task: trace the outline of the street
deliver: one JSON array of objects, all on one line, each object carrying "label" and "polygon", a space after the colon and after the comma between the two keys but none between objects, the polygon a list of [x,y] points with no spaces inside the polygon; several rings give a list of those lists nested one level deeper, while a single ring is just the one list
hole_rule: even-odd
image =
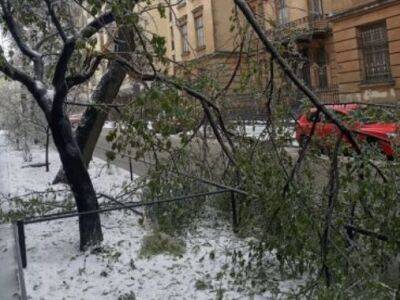
[{"label": "street", "polygon": [[[104,128],[100,136],[98,141],[94,152],[94,156],[107,161],[106,152],[111,148],[111,144],[106,141],[106,137],[111,129]],[[141,176],[146,175],[149,166],[154,163],[154,159],[150,153],[146,153],[144,161],[137,161],[133,159],[131,160],[133,173]],[[209,139],[207,142],[210,157],[215,157],[220,150],[220,147],[218,143],[215,139]],[[129,171],[129,157],[123,157],[118,155],[112,163],[117,166],[124,169]],[[201,142],[199,138],[194,138],[192,142],[188,146],[190,150],[196,152],[200,154],[202,150]],[[297,159],[298,155],[298,147],[294,146],[284,147],[286,151],[293,160]],[[171,136],[170,139],[172,146],[176,148],[180,145],[180,141],[178,137]],[[160,153],[160,152],[156,154],[162,159],[168,159],[168,153]],[[132,153],[132,157],[135,152],[133,148]]]},{"label": "street", "polygon": [[[106,141],[106,137],[111,129],[104,128],[100,136],[98,141],[94,152],[94,156],[102,159],[107,161],[106,152],[111,148],[111,144]],[[131,160],[133,173],[142,176],[146,174],[149,167],[154,163],[154,159],[151,153],[146,153],[144,161],[137,161],[133,159]],[[117,155],[115,159],[112,163],[117,166],[124,169],[129,170],[129,158]],[[202,149],[199,138],[194,138],[191,143],[187,146],[192,151],[196,153],[201,153]],[[209,153],[215,155],[219,149],[219,144],[213,139],[208,140]],[[180,145],[180,138],[172,136],[170,139],[173,148],[178,148]],[[169,154],[165,152],[158,152],[157,155],[160,159],[168,159]],[[132,154],[130,155],[134,156],[135,150],[131,148]]]}]

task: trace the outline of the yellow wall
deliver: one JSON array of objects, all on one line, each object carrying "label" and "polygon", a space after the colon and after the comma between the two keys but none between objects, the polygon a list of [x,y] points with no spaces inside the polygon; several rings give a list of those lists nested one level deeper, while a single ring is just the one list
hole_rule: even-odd
[{"label": "yellow wall", "polygon": [[[333,22],[333,31],[334,43],[338,68],[338,80],[342,101],[362,101],[385,102],[393,102],[400,99],[400,18],[400,1],[393,4],[395,5],[386,6],[351,16],[341,18]],[[362,26],[381,21],[385,21],[386,23],[389,47],[389,57],[393,82],[389,82],[362,84],[362,78],[361,55],[357,38],[357,31],[359,26]]]},{"label": "yellow wall", "polygon": [[332,10],[333,12],[337,13],[343,11],[363,5],[370,3],[376,2],[376,0],[331,0]]},{"label": "yellow wall", "polygon": [[[229,0],[220,0],[218,1],[212,1],[212,12],[213,18],[212,25],[210,22],[208,30],[210,34],[214,31],[215,37],[215,51],[232,51],[234,48],[234,43],[235,33],[230,30],[232,24],[230,18],[233,14],[234,5],[233,1]],[[210,26],[214,25],[214,29]]]}]

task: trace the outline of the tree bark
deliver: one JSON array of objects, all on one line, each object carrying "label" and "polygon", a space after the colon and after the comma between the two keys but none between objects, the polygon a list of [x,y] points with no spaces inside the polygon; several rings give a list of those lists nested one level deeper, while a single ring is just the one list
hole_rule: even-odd
[{"label": "tree bark", "polygon": [[[108,108],[89,107],[84,114],[81,122],[76,131],[76,137],[79,148],[82,154],[84,164],[87,168],[92,158],[94,150],[109,112]],[[113,61],[110,64],[106,73],[104,74],[91,97],[93,103],[111,104],[117,96],[123,81],[126,75],[125,69],[117,62]],[[61,167],[52,183],[55,184],[66,181],[66,175]]]},{"label": "tree bark", "polygon": [[[83,121],[78,127],[76,133],[76,137],[78,145],[81,150],[86,167],[88,166],[93,154],[97,142],[102,130],[110,109],[106,108],[99,109],[95,107],[89,107],[84,114]],[[120,64],[116,62],[111,62],[108,70],[102,78],[92,97],[93,102],[107,104],[111,104],[117,96],[126,74],[126,72]]]},{"label": "tree bark", "polygon": [[[53,115],[50,121],[50,126],[54,142],[58,150],[65,174],[75,198],[77,208],[78,212],[85,212],[97,210],[99,207],[95,191],[91,180],[82,158],[80,150],[72,132],[71,125],[66,115],[62,114],[57,116]],[[80,245],[81,250],[85,250],[89,246],[94,245],[103,240],[100,218],[97,213],[85,215],[79,217]]]},{"label": "tree bark", "polygon": [[[101,108],[94,106],[87,108],[79,125],[76,131],[76,139],[83,158],[84,163],[87,169],[92,158],[93,153],[110,109],[105,106]],[[113,103],[117,95],[127,74],[127,71],[121,63],[117,61],[111,61],[106,72],[103,76],[97,86],[91,97],[91,102],[94,103],[109,104]],[[115,46],[115,52],[120,53],[131,52],[136,48],[135,43],[134,34],[131,29],[124,27],[120,27],[117,40],[119,41]],[[66,177],[62,168],[60,169],[52,183],[56,184],[60,182],[66,182]],[[125,57],[129,60],[129,55]]]}]

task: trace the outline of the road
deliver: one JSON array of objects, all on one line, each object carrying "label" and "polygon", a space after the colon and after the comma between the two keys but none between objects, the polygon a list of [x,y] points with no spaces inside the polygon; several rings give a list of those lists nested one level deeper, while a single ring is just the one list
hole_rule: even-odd
[{"label": "road", "polygon": [[[10,224],[0,224],[0,299],[10,300],[15,299],[24,299],[25,291],[21,268],[18,264],[16,242],[13,226]],[[8,170],[8,153],[7,140],[3,132],[0,131],[0,193],[8,194],[8,189],[9,177]]]},{"label": "road", "polygon": [[[106,141],[106,137],[108,133],[111,129],[104,128],[102,132],[97,143],[94,153],[94,156],[107,161],[106,154],[105,154],[107,150],[111,149],[111,144]],[[146,153],[144,161],[139,161],[131,160],[133,173],[134,173],[140,176],[146,175],[147,172],[152,163],[154,165],[154,159],[150,153]],[[113,163],[115,165],[119,167],[124,169],[129,170],[129,158],[125,157],[117,156]],[[189,147],[191,152],[198,153],[200,154],[202,150],[201,145],[198,138],[194,138],[193,141],[186,147]],[[217,142],[213,140],[209,140],[208,143],[209,153],[215,153],[219,150],[219,146]],[[171,137],[170,140],[173,147],[177,148],[180,144],[180,139],[177,137]],[[165,152],[158,152],[157,155],[160,159],[168,159],[169,154]],[[131,150],[133,154],[131,155],[134,156],[135,151]]]},{"label": "road", "polygon": [[[110,149],[111,145],[106,140],[107,133],[112,129],[108,129],[104,128],[102,132],[97,144],[94,154],[94,156],[102,159],[107,160],[105,152]],[[131,160],[133,173],[134,173],[140,176],[146,175],[147,171],[149,168],[150,164],[154,163],[154,160],[150,154],[146,154],[145,162]],[[209,156],[215,156],[220,152],[220,147],[217,141],[211,139],[207,142],[209,150]],[[113,163],[115,165],[119,167],[129,171],[129,158],[125,157],[117,156]],[[188,146],[192,152],[196,152],[200,154],[202,150],[202,148],[198,138],[195,138]],[[298,147],[286,147],[285,149],[291,157],[295,160],[298,156]],[[172,147],[177,147],[181,144],[179,138],[175,137],[170,137]],[[158,153],[158,156],[162,159],[168,159],[168,153]]]}]

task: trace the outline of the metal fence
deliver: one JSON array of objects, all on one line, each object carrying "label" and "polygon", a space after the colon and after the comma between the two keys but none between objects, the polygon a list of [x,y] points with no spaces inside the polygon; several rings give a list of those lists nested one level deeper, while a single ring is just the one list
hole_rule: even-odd
[{"label": "metal fence", "polygon": [[[122,203],[115,199],[111,200],[118,203],[118,205],[103,207],[97,210],[82,212],[75,211],[67,212],[55,213],[37,217],[30,217],[21,219],[15,222],[14,225],[16,227],[17,231],[16,237],[18,240],[20,259],[24,269],[27,265],[27,260],[25,230],[25,226],[32,224],[76,217],[94,214],[101,214],[114,211],[126,210],[130,210],[136,213],[135,208],[153,206],[161,204],[166,204],[174,202],[179,202],[187,200],[198,201],[210,197],[223,194],[229,194],[230,198],[233,231],[236,231],[239,224],[236,205],[237,199],[237,195],[246,196],[247,194],[245,191],[218,183],[213,182],[210,180],[197,177],[185,173],[177,172],[171,172],[178,176],[184,176],[188,178],[216,188],[216,190],[212,191],[187,195],[166,199],[148,202],[144,202]],[[99,198],[104,197],[110,200],[111,197],[101,194],[99,194]]]},{"label": "metal fence", "polygon": [[340,102],[339,93],[339,89],[337,85],[333,86],[328,86],[324,88],[318,88],[314,90],[314,91],[320,100],[324,103],[338,103]]}]

